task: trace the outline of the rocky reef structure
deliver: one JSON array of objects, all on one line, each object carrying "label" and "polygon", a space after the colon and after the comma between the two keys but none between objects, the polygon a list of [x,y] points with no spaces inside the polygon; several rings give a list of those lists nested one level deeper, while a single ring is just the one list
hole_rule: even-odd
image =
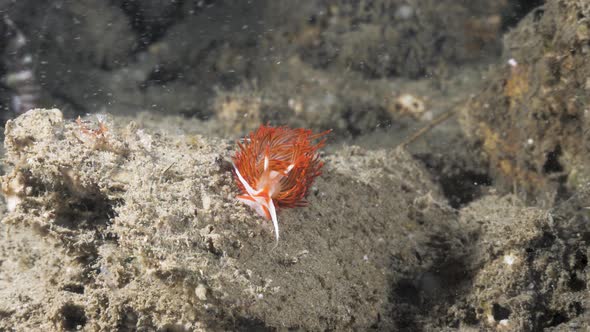
[{"label": "rocky reef structure", "polygon": [[[15,5],[0,3],[7,13],[30,39],[30,46],[43,95],[39,105],[46,107],[57,105],[69,115],[106,111],[123,115],[149,111],[170,115],[188,115],[206,121],[219,115],[218,100],[229,94],[259,94],[270,97],[262,99],[260,120],[281,123],[312,125],[321,130],[333,125],[340,133],[352,132],[357,135],[405,118],[395,110],[396,99],[408,93],[421,98],[432,95],[404,80],[428,77],[442,80],[462,62],[486,59],[499,53],[503,17],[510,7],[505,1],[479,1],[462,4],[455,1],[381,1],[353,4],[346,1],[307,1],[303,4],[286,1],[260,1],[248,2],[228,0],[206,1],[114,1],[107,3],[98,0],[62,1],[40,5],[34,1],[24,0]],[[402,80],[391,85],[382,81],[366,82],[367,78],[385,79],[396,78]],[[227,126],[228,133],[241,127],[235,124]]]},{"label": "rocky reef structure", "polygon": [[[456,233],[456,215],[416,162],[405,151],[369,152],[348,148],[326,157],[325,171],[312,190],[310,207],[282,211],[282,240],[275,250],[271,227],[234,199],[237,192],[227,158],[231,147],[225,142],[198,136],[170,136],[142,131],[132,124],[119,128],[105,117],[98,123],[64,120],[59,110],[33,110],[6,124],[7,163],[11,165],[2,181],[9,211],[4,220],[3,274],[13,281],[0,284],[3,298],[12,300],[2,302],[2,326],[61,328],[117,329],[125,326],[156,329],[176,325],[185,328],[227,328],[231,326],[288,327],[310,330],[396,326],[388,312],[395,309],[388,294],[406,273],[429,269],[462,247],[457,237],[442,238],[438,234]],[[45,286],[41,289],[18,284],[20,275],[30,283]],[[9,245],[21,237],[31,237],[15,248]],[[432,248],[439,246],[449,248],[443,252]],[[324,308],[320,315],[314,307]]]},{"label": "rocky reef structure", "polygon": [[551,198],[551,194],[576,191],[590,181],[589,165],[588,126],[590,115],[588,100],[590,85],[588,79],[590,68],[587,59],[590,26],[586,18],[590,15],[590,10],[585,1],[548,1],[545,5],[534,10],[513,30],[506,35],[504,57],[506,62],[490,72],[487,87],[470,101],[464,109],[462,118],[465,131],[472,140],[479,143],[490,160],[490,168],[499,184],[510,190],[517,189],[543,199]]},{"label": "rocky reef structure", "polygon": [[472,1],[468,2],[424,0],[416,1],[353,1],[328,0],[319,2],[322,9],[313,16],[313,24],[307,27],[304,35],[306,43],[301,43],[300,50],[303,58],[316,66],[338,68],[349,68],[371,78],[399,76],[416,78],[433,73],[454,63],[462,63],[487,56],[492,56],[500,50],[500,39],[503,21],[503,13],[511,7],[507,1]]},{"label": "rocky reef structure", "polygon": [[587,197],[582,195],[549,211],[525,206],[519,198],[489,195],[458,210],[451,208],[437,185],[430,181],[425,171],[404,149],[368,151],[355,147],[336,149],[325,156],[325,170],[312,189],[309,207],[281,211],[282,240],[276,249],[271,226],[234,199],[238,193],[228,160],[232,149],[228,142],[196,135],[175,135],[145,130],[132,123],[121,126],[105,115],[97,120],[73,121],[64,119],[60,111],[38,109],[6,123],[6,173],[2,178],[2,188],[7,204],[0,234],[0,328],[69,330],[76,329],[102,330],[165,329],[195,330],[300,328],[305,330],[384,329],[460,327],[511,328],[532,331],[565,323],[578,326],[585,320],[588,251],[585,245],[587,216],[577,212]]},{"label": "rocky reef structure", "polygon": [[[581,329],[589,325],[588,205],[590,189],[586,173],[587,6],[583,1],[548,0],[512,28],[509,24],[543,1],[307,1],[303,2],[215,0],[203,1],[59,1],[41,5],[29,0],[0,2],[0,6],[30,40],[40,62],[41,105],[60,105],[60,109],[37,109],[5,123],[1,187],[6,203],[0,205],[0,330],[201,330],[397,330],[430,331],[482,330],[555,331]],[[276,249],[271,225],[238,202],[230,159],[237,139],[262,123],[333,131],[323,152],[324,172],[310,190],[308,207],[280,211],[281,241]],[[423,127],[432,129],[402,149],[399,144]],[[428,127],[440,114],[459,114],[434,127]],[[104,26],[104,37],[95,31]]]}]

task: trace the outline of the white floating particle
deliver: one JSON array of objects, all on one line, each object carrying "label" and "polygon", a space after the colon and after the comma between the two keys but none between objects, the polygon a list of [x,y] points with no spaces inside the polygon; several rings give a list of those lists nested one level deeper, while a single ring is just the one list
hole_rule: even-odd
[{"label": "white floating particle", "polygon": [[518,63],[514,58],[510,58],[508,61],[508,63],[511,67],[515,67],[519,64]]},{"label": "white floating particle", "polygon": [[503,261],[506,264],[510,266],[513,265],[516,260],[516,258],[515,256],[511,254],[508,254],[504,256]]}]

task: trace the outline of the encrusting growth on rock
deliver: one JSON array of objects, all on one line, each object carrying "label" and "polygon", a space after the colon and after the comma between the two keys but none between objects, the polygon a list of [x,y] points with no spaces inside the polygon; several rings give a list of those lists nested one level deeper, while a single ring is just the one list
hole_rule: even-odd
[{"label": "encrusting growth on rock", "polygon": [[315,144],[312,142],[331,132],[327,131],[314,135],[311,130],[301,128],[293,129],[286,127],[272,127],[262,125],[245,139],[243,144],[238,142],[238,150],[233,159],[233,170],[238,186],[243,194],[236,197],[252,208],[260,215],[273,221],[277,243],[279,238],[278,222],[276,212],[278,207],[297,207],[306,205],[305,197],[315,178],[320,175],[323,162],[319,160],[318,149],[324,146],[326,139],[322,139]]}]

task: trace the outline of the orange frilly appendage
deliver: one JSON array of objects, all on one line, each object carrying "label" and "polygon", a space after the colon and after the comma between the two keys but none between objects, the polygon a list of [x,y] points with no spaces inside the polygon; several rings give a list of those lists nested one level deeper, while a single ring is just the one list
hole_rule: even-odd
[{"label": "orange frilly appendage", "polygon": [[238,150],[233,157],[234,174],[239,188],[243,194],[236,198],[253,208],[258,214],[273,221],[277,242],[279,237],[276,213],[277,208],[287,208],[307,205],[305,198],[315,178],[320,175],[323,162],[319,160],[318,150],[325,145],[325,138],[320,139],[331,131],[327,131],[314,135],[311,130],[303,129],[293,129],[286,127],[272,127],[262,125],[245,139],[243,143],[238,143]]}]

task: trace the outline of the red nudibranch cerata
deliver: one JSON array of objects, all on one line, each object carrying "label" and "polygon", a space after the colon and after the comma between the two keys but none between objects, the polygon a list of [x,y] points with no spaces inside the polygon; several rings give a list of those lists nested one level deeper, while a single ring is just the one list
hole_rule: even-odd
[{"label": "red nudibranch cerata", "polygon": [[322,137],[330,132],[330,130],[315,134],[310,130],[301,128],[293,129],[286,127],[274,127],[261,125],[258,129],[252,132],[244,139],[242,143],[238,142],[238,149],[232,159],[233,163],[233,171],[238,186],[242,193],[237,199],[251,207],[260,215],[273,222],[276,239],[277,243],[279,239],[279,230],[277,216],[277,208],[287,208],[303,206],[307,204],[305,198],[315,178],[321,174],[321,169],[324,164],[319,158],[318,149],[324,146],[326,139]]}]

